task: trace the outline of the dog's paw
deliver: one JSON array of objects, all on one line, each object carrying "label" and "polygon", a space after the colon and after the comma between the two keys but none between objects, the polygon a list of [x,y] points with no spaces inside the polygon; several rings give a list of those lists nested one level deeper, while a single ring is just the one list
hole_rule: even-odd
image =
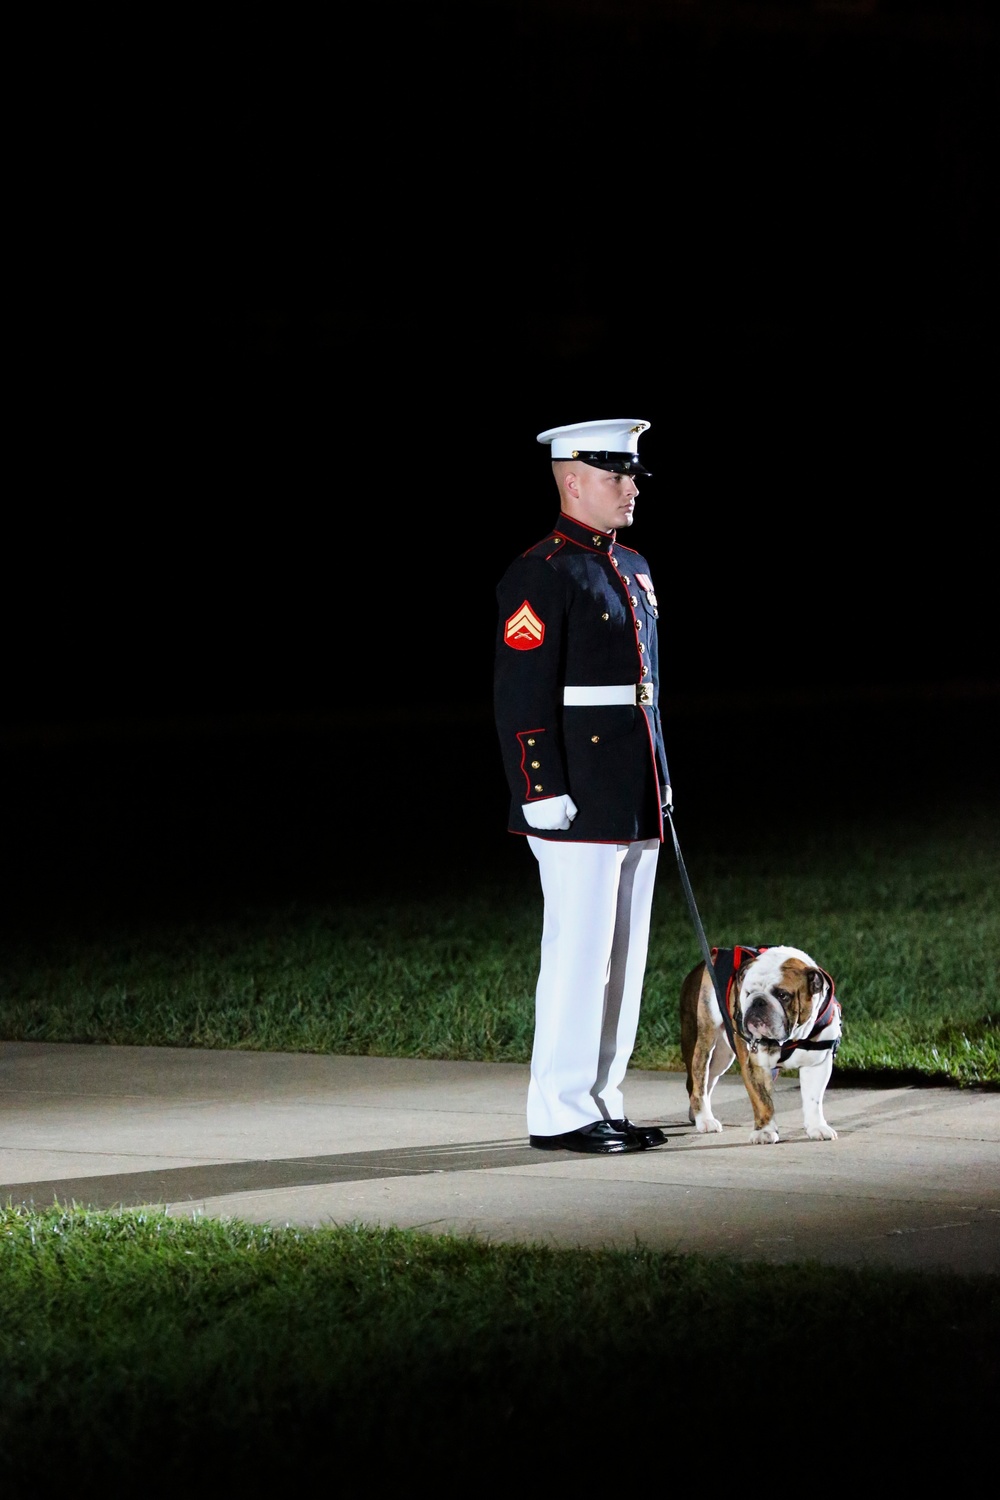
[{"label": "dog's paw", "polygon": [[751,1144],[773,1144],[779,1142],[779,1134],[776,1128],[772,1126],[768,1126],[756,1130],[751,1134],[749,1139]]},{"label": "dog's paw", "polygon": [[824,1121],[817,1125],[812,1125],[805,1128],[805,1133],[809,1139],[817,1140],[821,1139],[826,1140],[834,1140],[838,1138],[836,1131]]},{"label": "dog's paw", "polygon": [[711,1114],[707,1113],[694,1118],[694,1122],[699,1133],[721,1133],[723,1129],[722,1122]]}]

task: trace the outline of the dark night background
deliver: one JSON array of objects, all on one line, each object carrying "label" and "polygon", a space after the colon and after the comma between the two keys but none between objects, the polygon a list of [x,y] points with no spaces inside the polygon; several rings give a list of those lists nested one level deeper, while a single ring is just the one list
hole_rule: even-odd
[{"label": "dark night background", "polygon": [[649,556],[662,611],[665,716],[682,838],[712,821],[815,814],[818,823],[992,786],[1000,679],[995,650],[996,84],[999,28],[992,5],[957,1],[484,3],[375,9],[314,26],[243,18],[137,48],[131,87],[158,64],[160,115],[148,144],[123,121],[71,253],[87,313],[49,330],[37,400],[52,438],[41,489],[23,494],[30,539],[8,557],[4,842],[10,913],[319,895],[355,878],[361,841],[392,842],[395,867],[419,875],[517,859],[503,830],[506,796],[490,715],[495,583],[506,562],[552,524],[556,494],[535,432],[558,423],[621,415],[650,421],[634,544]]}]

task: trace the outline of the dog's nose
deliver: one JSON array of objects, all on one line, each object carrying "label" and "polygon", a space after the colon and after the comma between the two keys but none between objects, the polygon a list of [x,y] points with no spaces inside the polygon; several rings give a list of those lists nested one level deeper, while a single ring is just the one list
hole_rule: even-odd
[{"label": "dog's nose", "polygon": [[743,1015],[745,1028],[752,1035],[775,1040],[783,1040],[788,1031],[787,1020],[783,1009],[770,995],[759,994],[752,997],[744,1009]]}]

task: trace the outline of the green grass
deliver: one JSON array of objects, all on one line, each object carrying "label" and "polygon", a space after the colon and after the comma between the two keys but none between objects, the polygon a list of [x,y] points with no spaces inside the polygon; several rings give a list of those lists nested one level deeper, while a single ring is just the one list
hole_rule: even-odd
[{"label": "green grass", "polygon": [[170,1218],[155,1212],[98,1213],[55,1209],[0,1211],[0,1444],[8,1493],[28,1493],[55,1456],[62,1474],[149,1488],[191,1479],[247,1486],[325,1480],[362,1460],[365,1486],[398,1467],[418,1482],[425,1462],[436,1464],[445,1488],[480,1486],[544,1454],[551,1461],[603,1462],[603,1444],[637,1446],[655,1466],[688,1462],[681,1434],[725,1429],[736,1444],[803,1439],[803,1423],[828,1445],[863,1457],[866,1444],[892,1432],[894,1477],[923,1462],[926,1433],[972,1434],[992,1415],[1000,1294],[997,1278],[749,1264],[644,1250],[590,1252],[488,1244],[403,1231],[354,1227],[313,1230]]},{"label": "green grass", "polygon": [[[0,1212],[0,1446],[7,1494],[35,1494],[49,1481],[169,1491],[196,1481],[255,1493],[394,1477],[449,1490],[524,1478],[542,1460],[584,1480],[622,1463],[658,1482],[719,1431],[731,1452],[863,1464],[890,1439],[893,1479],[927,1478],[929,1436],[943,1456],[959,1440],[963,1478],[988,1461],[981,1438],[995,1403],[998,1279],[800,1264],[774,1267],[647,1251],[552,1250],[354,1226],[316,1230],[58,1208]],[[541,910],[531,859],[502,870],[464,870],[459,880],[393,881],[332,891],[329,900],[162,919],[37,923],[8,944],[3,961],[0,1036],[16,1039],[525,1061],[528,1056]],[[993,806],[839,829],[788,849],[764,823],[741,831],[738,862],[721,840],[679,834],[710,942],[794,942],[835,974],[846,1020],[838,1067],[997,1087],[1000,816]],[[668,1069],[679,1065],[676,995],[699,950],[669,844],[663,851],[636,1065]]]},{"label": "green grass", "polygon": [[[321,903],[250,909],[199,919],[113,923],[28,936],[6,948],[0,1004],[0,1036],[7,1039],[252,1049],[524,1062],[529,1056],[541,909],[533,863],[526,850],[522,869],[464,871],[459,882],[351,888]],[[845,1038],[837,1060],[840,1070],[891,1071],[961,1084],[1000,1082],[1000,968],[1000,811],[987,805],[918,820],[887,819],[874,830],[863,821],[788,847],[764,824],[741,831],[739,854],[703,838],[683,851],[708,939],[715,944],[788,942],[807,950],[834,976],[844,1009]],[[682,977],[701,957],[669,843],[662,853],[635,1066],[672,1069],[680,1066],[677,997]]]}]

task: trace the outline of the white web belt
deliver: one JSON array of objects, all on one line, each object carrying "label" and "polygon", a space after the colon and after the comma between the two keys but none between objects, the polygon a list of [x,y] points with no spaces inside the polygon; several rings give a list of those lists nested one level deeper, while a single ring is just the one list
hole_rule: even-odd
[{"label": "white web belt", "polygon": [[585,686],[565,686],[563,692],[563,703],[567,706],[586,706],[639,705],[654,706],[654,691],[652,686],[641,684],[625,684],[623,685]]}]

